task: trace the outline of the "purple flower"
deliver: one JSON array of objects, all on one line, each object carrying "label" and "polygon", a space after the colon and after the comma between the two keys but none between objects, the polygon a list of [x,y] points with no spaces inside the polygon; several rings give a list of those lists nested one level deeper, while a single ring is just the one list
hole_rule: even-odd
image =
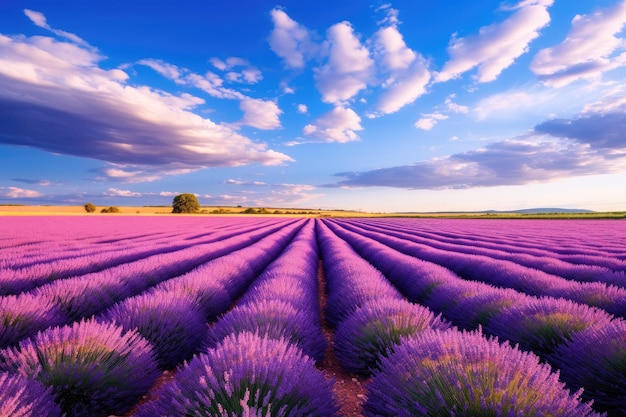
[{"label": "purple flower", "polygon": [[194,353],[198,352],[203,343],[206,332],[206,325],[203,314],[197,304],[190,298],[160,291],[154,291],[138,296],[129,298],[115,305],[101,315],[100,321],[114,321],[128,331],[134,329],[153,345],[157,361],[161,369],[169,369],[190,358]]},{"label": "purple flower", "polygon": [[618,319],[600,326],[594,326],[573,335],[569,341],[557,347],[553,353],[548,359],[554,364],[561,369],[561,378],[574,388],[584,387],[583,397],[593,399],[599,409],[615,412],[615,415],[626,415],[626,321]]},{"label": "purple flower", "polygon": [[39,333],[33,338],[22,341],[18,347],[8,348],[0,352],[0,368],[7,371],[40,381],[44,385],[51,388],[64,412],[71,416],[81,416],[90,417],[124,413],[152,386],[158,376],[157,367],[150,344],[134,331],[126,332],[120,327],[112,323],[99,323],[93,320],[76,322],[70,326],[50,328]]},{"label": "purple flower", "polygon": [[372,370],[377,368],[381,358],[389,355],[393,350],[395,346],[401,343],[401,339],[427,330],[438,329],[443,330],[449,328],[449,324],[426,308],[403,300],[391,299],[375,299],[362,306],[340,323],[337,329],[335,340],[335,352],[341,364],[347,371],[367,376]]},{"label": "purple flower", "polygon": [[389,357],[381,360],[380,371],[376,371],[367,387],[367,400],[363,407],[364,416],[428,416],[441,415],[474,416],[490,415],[501,416],[596,416],[589,404],[581,403],[578,392],[572,396],[548,365],[540,364],[536,356],[491,339],[486,339],[479,333],[470,333],[448,330],[444,331],[427,331],[403,340]]},{"label": "purple flower", "polygon": [[450,307],[446,313],[446,318],[463,328],[470,330],[476,329],[480,325],[485,326],[492,322],[493,316],[498,316],[501,312],[518,305],[531,297],[517,291],[510,289],[496,288],[485,284],[483,290],[479,293],[457,300],[456,305]]},{"label": "purple flower", "polygon": [[284,340],[267,339],[249,332],[227,336],[216,348],[195,357],[177,372],[174,379],[161,386],[155,394],[155,399],[140,406],[134,417],[175,416],[222,416],[233,417],[245,415],[305,417],[336,417],[337,407],[330,383],[315,366],[314,362],[293,345]]},{"label": "purple flower", "polygon": [[19,375],[0,372],[0,416],[13,417],[61,417],[61,411],[59,407],[55,402],[55,398],[50,389],[39,382]]},{"label": "purple flower", "polygon": [[519,304],[514,305],[494,317],[485,328],[486,332],[520,345],[521,349],[530,350],[539,355],[543,356],[551,353],[554,348],[571,339],[574,334],[590,327],[601,326],[610,322],[614,317],[602,310],[573,302],[569,300],[548,297],[538,298],[532,297]]},{"label": "purple flower", "polygon": [[156,286],[155,290],[167,293],[171,293],[175,296],[180,297],[188,297],[196,301],[202,312],[206,321],[212,321],[219,315],[228,310],[232,306],[233,301],[230,295],[226,290],[221,282],[209,279],[208,277],[198,273],[193,272],[183,276],[171,279]]},{"label": "purple flower", "polygon": [[218,320],[209,331],[208,347],[214,347],[229,335],[245,332],[257,333],[264,337],[276,339],[284,339],[290,343],[297,345],[304,353],[318,361],[322,360],[326,347],[326,341],[322,333],[321,325],[318,318],[304,310],[298,310],[293,304],[275,300],[268,300],[253,304],[249,304],[235,308]]},{"label": "purple flower", "polygon": [[66,324],[69,320],[63,313],[60,308],[47,298],[35,296],[31,294],[22,294],[17,296],[10,296],[0,297],[0,349],[17,343],[24,338],[29,337],[46,328]]}]

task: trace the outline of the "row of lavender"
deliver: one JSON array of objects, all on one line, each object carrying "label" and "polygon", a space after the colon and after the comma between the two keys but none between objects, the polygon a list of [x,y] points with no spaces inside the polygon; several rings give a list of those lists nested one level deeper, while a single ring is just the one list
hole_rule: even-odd
[{"label": "row of lavender", "polygon": [[[2,297],[1,337],[6,347],[0,353],[0,416],[57,416],[93,416],[125,413],[152,387],[162,371],[179,365],[175,379],[155,395],[158,401],[148,402],[137,411],[138,415],[183,415],[187,412],[206,415],[240,415],[243,410],[266,415],[312,415],[311,410],[319,410],[319,415],[332,415],[336,409],[329,385],[303,350],[319,360],[324,347],[316,301],[316,269],[318,258],[314,245],[313,224],[309,223],[292,243],[305,221],[282,220],[244,230],[240,226],[235,233],[185,247],[120,265],[123,269],[111,272],[115,267],[67,279],[56,279],[28,292]],[[228,310],[246,292],[246,298],[208,330],[206,326]],[[285,290],[273,299],[268,292],[277,286]],[[54,287],[56,298],[49,297],[48,287]],[[301,270],[308,271],[308,281],[299,276]],[[289,303],[278,299],[291,296]],[[254,282],[254,290],[245,291]],[[232,392],[243,387],[246,392]]]},{"label": "row of lavender", "polygon": [[[589,404],[579,401],[580,392],[571,395],[549,365],[541,364],[537,356],[484,337],[480,332],[459,331],[451,323],[424,306],[412,303],[382,274],[353,249],[354,242],[333,221],[318,222],[318,233],[328,289],[327,318],[336,328],[335,348],[337,355],[344,369],[366,376],[373,375],[367,386],[367,399],[362,409],[365,416],[462,415],[540,415],[583,416],[596,415]],[[382,245],[371,250],[384,258]],[[397,265],[397,259],[390,259],[388,265]]]},{"label": "row of lavender", "polygon": [[[436,249],[437,240],[426,245],[416,233],[400,232],[394,228],[375,227],[374,221],[353,221],[343,220],[324,222],[338,237],[348,242],[358,255],[372,264],[410,301],[424,305],[464,329],[471,330],[481,326],[485,333],[519,345],[524,350],[532,351],[560,371],[561,377],[573,391],[584,387],[583,399],[594,400],[597,408],[619,415],[626,413],[626,322],[620,317],[616,317],[603,310],[580,302],[582,297],[572,302],[571,292],[559,293],[555,290],[564,279],[555,275],[552,279],[560,283],[554,284],[547,280],[546,274],[506,261],[449,250]],[[608,306],[610,311],[624,314],[623,288],[597,283],[603,297],[592,298],[590,304]],[[395,378],[401,376],[402,366],[389,365]],[[522,284],[536,289],[527,293],[519,290]],[[572,281],[571,286],[580,288],[583,284]],[[537,284],[533,282],[539,276],[545,279]],[[543,286],[545,292],[538,293]],[[383,392],[391,387],[385,386]]]}]

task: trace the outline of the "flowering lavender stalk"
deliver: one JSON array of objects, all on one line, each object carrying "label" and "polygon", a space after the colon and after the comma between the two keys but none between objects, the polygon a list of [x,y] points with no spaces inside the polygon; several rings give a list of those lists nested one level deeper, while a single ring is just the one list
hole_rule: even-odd
[{"label": "flowering lavender stalk", "polygon": [[363,409],[364,416],[392,416],[396,417],[423,416],[583,416],[597,416],[588,404],[579,402],[579,393],[571,395],[548,365],[540,364],[536,355],[521,351],[506,344],[500,344],[494,339],[487,340],[479,333],[448,331],[428,331],[404,340],[389,357],[381,360],[380,371],[375,372],[372,380],[367,386],[367,400]]},{"label": "flowering lavender stalk", "polygon": [[314,325],[318,319],[306,310],[299,310],[291,304],[283,301],[273,300],[268,300],[235,308],[218,320],[209,331],[209,340],[207,346],[210,348],[214,347],[230,334],[234,335],[245,332],[256,333],[266,338],[283,339],[290,343],[297,345],[305,354],[313,358],[318,362],[322,360],[326,347],[326,341],[319,327]]},{"label": "flowering lavender stalk", "polygon": [[123,414],[152,386],[158,375],[157,367],[150,344],[137,333],[133,331],[124,333],[122,328],[112,323],[99,323],[93,320],[76,322],[70,326],[50,328],[39,333],[33,338],[22,341],[18,347],[6,349],[0,352],[0,368],[4,370],[37,380],[52,389],[62,410],[70,416],[92,417],[113,414]]},{"label": "flowering lavender stalk", "polygon": [[69,320],[57,305],[50,300],[44,297],[38,297],[31,294],[22,294],[18,296],[10,296],[0,297],[0,349],[17,343],[24,338],[29,337],[46,328],[66,324]]},{"label": "flowering lavender stalk", "polygon": [[51,390],[36,380],[26,378],[20,375],[11,374],[0,371],[0,416],[7,417],[61,417],[61,411],[59,407],[55,402]]},{"label": "flowering lavender stalk", "polygon": [[602,326],[612,321],[614,317],[602,310],[573,302],[569,300],[544,297],[542,298],[528,298],[525,302],[515,305],[495,316],[485,328],[486,332],[519,344],[521,348],[532,351],[537,354],[543,356],[550,354],[555,347],[571,339],[574,334],[591,327]]},{"label": "flowering lavender stalk", "polygon": [[101,315],[100,321],[114,321],[128,331],[134,329],[153,345],[158,364],[161,369],[169,369],[188,359],[195,353],[199,351],[203,343],[206,332],[206,324],[199,306],[190,298],[160,291],[153,291],[139,296],[129,298],[115,305]]},{"label": "flowering lavender stalk", "polygon": [[227,336],[216,348],[195,357],[177,372],[174,379],[162,385],[155,394],[155,399],[140,406],[134,417],[175,416],[222,416],[231,417],[249,415],[287,417],[334,417],[338,408],[331,389],[331,384],[315,366],[313,362],[295,346],[283,340],[267,339],[249,332]]},{"label": "flowering lavender stalk", "polygon": [[424,307],[402,300],[381,298],[372,300],[358,309],[339,324],[335,338],[335,352],[343,368],[350,372],[368,376],[372,370],[377,369],[381,358],[389,355],[397,345],[401,343],[401,339],[427,330],[438,329],[442,330],[448,329],[450,325]]},{"label": "flowering lavender stalk", "polygon": [[557,347],[548,359],[561,369],[561,378],[574,388],[584,387],[583,397],[593,399],[598,409],[608,410],[610,415],[626,415],[626,320],[615,320],[602,326],[594,326],[573,335],[569,341]]}]

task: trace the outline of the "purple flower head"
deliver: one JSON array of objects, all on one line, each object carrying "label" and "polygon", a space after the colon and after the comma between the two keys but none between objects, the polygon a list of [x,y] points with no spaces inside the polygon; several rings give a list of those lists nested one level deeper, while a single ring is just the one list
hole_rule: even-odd
[{"label": "purple flower head", "polygon": [[232,306],[233,301],[221,282],[216,281],[209,279],[205,276],[198,274],[192,272],[180,277],[174,278],[157,285],[154,289],[167,293],[172,293],[179,297],[186,296],[196,301],[204,315],[205,320],[210,321],[214,320],[217,316],[223,313]]},{"label": "purple flower head", "polygon": [[57,327],[48,329],[39,333],[34,337],[20,342],[19,346],[0,351],[0,367],[4,370],[37,380],[47,387],[51,387],[63,411],[69,415],[90,417],[124,413],[152,386],[158,375],[157,367],[150,344],[134,331],[126,332],[120,327],[112,323],[99,323],[93,320],[77,322],[70,326]]},{"label": "purple flower head", "polygon": [[101,316],[100,321],[114,321],[128,331],[134,329],[153,345],[156,358],[161,369],[169,369],[188,359],[201,348],[206,332],[206,325],[203,314],[197,304],[187,297],[161,291],[154,291],[138,296],[129,298],[113,306]]},{"label": "purple flower head", "polygon": [[603,309],[612,314],[622,317],[626,317],[626,288],[619,287],[598,282],[589,283],[567,282],[566,284],[550,290],[545,293],[547,295],[566,298],[574,301]]},{"label": "purple flower head", "polygon": [[573,335],[568,342],[557,347],[553,353],[548,359],[561,369],[561,378],[574,388],[584,387],[583,397],[593,399],[598,409],[610,411],[609,415],[626,415],[626,321],[618,319],[601,326],[594,326]]},{"label": "purple flower head", "polygon": [[55,398],[50,389],[39,382],[19,375],[0,372],[0,416],[7,417],[61,417],[61,410],[55,402]]},{"label": "purple flower head", "polygon": [[334,417],[337,411],[336,401],[332,393],[331,384],[315,366],[314,362],[293,345],[284,340],[268,339],[249,332],[227,336],[216,348],[195,357],[185,366],[180,369],[173,380],[161,386],[155,394],[155,399],[140,406],[134,417],[173,416],[241,416],[250,411],[253,415],[303,417]]},{"label": "purple flower head", "polygon": [[368,386],[367,400],[363,409],[365,416],[422,416],[445,415],[468,416],[596,416],[589,404],[579,401],[579,393],[571,395],[548,365],[540,364],[536,356],[491,339],[486,339],[479,333],[470,333],[448,330],[444,331],[427,331],[403,340],[389,357],[381,360],[380,370],[375,372]]},{"label": "purple flower head", "polygon": [[249,289],[243,297],[238,301],[237,305],[241,306],[256,303],[265,300],[278,300],[292,303],[292,304],[308,307],[310,301],[316,301],[302,286],[302,282],[294,278],[279,278],[275,279],[267,279]]},{"label": "purple flower head", "polygon": [[39,331],[49,327],[61,325],[67,323],[69,320],[57,305],[47,298],[35,296],[31,294],[23,294],[16,296],[10,296],[0,297],[0,349],[13,345],[25,338],[33,335]]},{"label": "purple flower head", "polygon": [[245,332],[253,332],[268,338],[281,339],[283,338],[289,342],[298,346],[304,353],[318,361],[322,360],[326,347],[326,342],[317,318],[307,311],[299,310],[290,303],[274,300],[267,300],[254,304],[250,304],[235,308],[218,320],[210,329],[208,347],[214,347],[229,335]]},{"label": "purple flower head", "polygon": [[449,312],[455,310],[461,302],[470,297],[474,297],[480,294],[484,293],[485,289],[489,287],[482,283],[470,281],[458,280],[444,283],[434,288],[430,295],[424,303],[426,305],[434,311],[442,312],[445,316]]},{"label": "purple flower head", "polygon": [[484,330],[489,333],[518,344],[522,349],[530,350],[539,355],[544,356],[551,353],[554,348],[570,339],[576,333],[593,326],[601,326],[610,322],[614,317],[602,310],[573,302],[569,300],[549,297],[529,298],[524,302],[516,305],[495,316]]},{"label": "purple flower head", "polygon": [[373,299],[355,311],[338,325],[335,340],[335,352],[341,364],[347,371],[363,375],[369,375],[372,370],[377,368],[381,358],[389,355],[397,344],[401,343],[402,338],[416,334],[426,330],[437,329],[444,330],[451,326],[426,308],[404,300],[390,299]]},{"label": "purple flower head", "polygon": [[495,288],[485,284],[485,289],[481,292],[458,300],[457,304],[449,308],[445,316],[456,324],[463,328],[470,330],[474,330],[480,325],[485,326],[490,323],[493,317],[498,315],[499,313],[519,304],[530,297],[517,291],[511,289]]}]

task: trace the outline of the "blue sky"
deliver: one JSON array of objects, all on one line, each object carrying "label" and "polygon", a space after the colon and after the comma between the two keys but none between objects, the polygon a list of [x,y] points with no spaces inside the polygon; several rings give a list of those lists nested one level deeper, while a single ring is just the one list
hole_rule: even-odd
[{"label": "blue sky", "polygon": [[602,211],[626,209],[626,0],[555,0],[419,2],[326,1],[150,1],[0,1],[0,204],[170,205],[176,193],[194,192],[202,205],[227,205],[356,209],[376,212],[511,209],[535,207],[585,208]]}]

